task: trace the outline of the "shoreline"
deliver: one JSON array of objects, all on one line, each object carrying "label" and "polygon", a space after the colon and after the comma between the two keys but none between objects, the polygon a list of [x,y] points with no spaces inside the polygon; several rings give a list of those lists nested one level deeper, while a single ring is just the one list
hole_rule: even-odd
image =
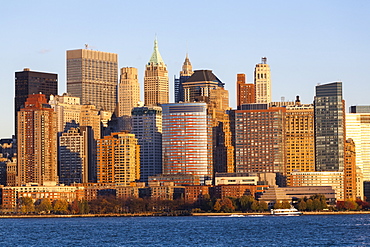
[{"label": "shoreline", "polygon": [[[256,213],[241,213],[236,212],[232,213],[193,213],[189,215],[168,215],[152,213],[132,214],[87,214],[65,215],[50,215],[52,214],[46,215],[0,215],[0,219],[3,218],[81,218],[104,217],[161,217],[165,216],[170,217],[177,216],[181,217],[196,216],[196,217],[203,216],[230,216],[234,215],[239,216],[256,216],[254,215],[263,216],[272,216],[270,212]],[[325,212],[303,212],[302,216],[307,215],[341,215],[366,214],[370,214],[370,211],[342,211],[334,212],[329,211]]]}]

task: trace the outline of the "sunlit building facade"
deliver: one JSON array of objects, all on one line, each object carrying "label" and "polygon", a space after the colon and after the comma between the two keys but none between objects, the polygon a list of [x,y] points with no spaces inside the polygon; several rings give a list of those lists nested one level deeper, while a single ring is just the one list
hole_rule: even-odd
[{"label": "sunlit building facade", "polygon": [[162,174],[162,108],[158,106],[153,106],[151,107],[137,107],[133,108],[132,113],[132,132],[138,140],[138,144],[140,145],[140,181],[144,182],[148,182],[149,176],[153,176],[157,175]]},{"label": "sunlit building facade", "polygon": [[134,134],[130,134],[125,132],[120,132],[116,133],[113,133],[109,136],[105,136],[104,138],[97,140],[97,183],[114,183],[118,185],[124,185],[129,186],[133,182],[139,180],[140,176],[140,149]]},{"label": "sunlit building facade", "polygon": [[45,95],[41,94],[33,94],[28,97],[24,107],[18,113],[18,131],[17,135],[18,139],[18,146],[17,159],[18,171],[17,184],[21,186],[27,183],[36,183],[39,185],[49,182],[58,182],[57,169],[57,139],[56,116],[54,111],[47,102]]},{"label": "sunlit building facade", "polygon": [[144,80],[144,102],[145,106],[150,106],[164,104],[169,102],[169,83],[167,67],[162,58],[159,52],[157,39],[154,43],[154,50],[150,59],[146,66]]},{"label": "sunlit building facade", "polygon": [[73,96],[81,98],[81,104],[90,104],[95,105],[97,109],[107,111],[113,113],[116,107],[117,97],[118,73],[118,58],[117,54],[105,52],[86,49],[79,49],[75,50],[67,50],[67,92]]},{"label": "sunlit building facade", "polygon": [[242,105],[243,104],[247,104],[256,103],[255,84],[251,83],[246,83],[246,75],[244,74],[237,74],[237,105],[238,107]]},{"label": "sunlit building facade", "polygon": [[199,176],[202,184],[211,179],[213,174],[212,163],[212,137],[211,120],[207,112],[207,103],[176,103],[174,104],[166,104],[162,105],[163,115],[162,149],[163,153],[163,174],[191,174]]},{"label": "sunlit building facade", "polygon": [[335,82],[316,86],[316,94],[314,98],[315,124],[315,149],[316,155],[315,159],[316,167],[316,171],[336,171],[341,172],[344,168],[344,153],[345,131],[345,118],[344,101],[342,97],[342,82]]},{"label": "sunlit building facade", "polygon": [[255,65],[254,78],[256,103],[269,104],[272,100],[272,90],[270,74],[270,67],[267,63],[267,58],[263,56],[261,63]]}]

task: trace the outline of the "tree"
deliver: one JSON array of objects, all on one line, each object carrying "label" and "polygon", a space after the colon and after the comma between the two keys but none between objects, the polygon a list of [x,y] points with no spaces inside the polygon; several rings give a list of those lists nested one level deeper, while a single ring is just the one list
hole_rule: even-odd
[{"label": "tree", "polygon": [[217,212],[221,212],[220,211],[222,207],[220,201],[220,199],[217,199],[213,207],[213,210]]},{"label": "tree", "polygon": [[250,209],[253,211],[257,211],[259,208],[259,203],[255,200],[254,200],[251,205]]},{"label": "tree", "polygon": [[300,200],[298,204],[298,210],[301,211],[305,211],[307,209],[306,202],[304,200]]},{"label": "tree", "polygon": [[61,200],[57,200],[53,202],[53,209],[54,213],[60,214],[64,214],[68,213],[68,202],[65,200],[59,199]]},{"label": "tree", "polygon": [[238,201],[239,209],[240,210],[244,212],[251,210],[251,206],[253,202],[254,201],[255,201],[254,197],[249,195],[250,196],[244,196],[240,197]]},{"label": "tree", "polygon": [[235,208],[232,202],[229,198],[224,198],[221,202],[221,211],[229,213],[229,212],[233,212],[235,209]]},{"label": "tree", "polygon": [[269,210],[268,209],[268,204],[264,201],[259,201],[259,211],[261,212]]},{"label": "tree", "polygon": [[314,199],[313,200],[313,210],[319,211],[323,209],[322,206],[320,199],[316,198]]},{"label": "tree", "polygon": [[90,211],[89,205],[87,201],[85,200],[80,200],[78,203],[79,210],[80,214],[88,214]]},{"label": "tree", "polygon": [[285,200],[282,202],[282,208],[285,209],[290,209],[292,207],[289,201]]},{"label": "tree", "polygon": [[283,207],[282,203],[278,202],[276,202],[273,207],[275,209],[282,209],[283,208],[282,205]]},{"label": "tree", "polygon": [[47,213],[51,213],[50,212],[53,208],[51,203],[49,199],[45,198],[41,200],[41,202],[37,205],[36,206],[36,211],[39,213],[43,212]]},{"label": "tree", "polygon": [[313,200],[312,199],[308,199],[306,202],[306,209],[309,211],[313,211],[314,209],[313,204]]},{"label": "tree", "polygon": [[21,199],[20,197],[20,201],[21,211],[23,213],[30,213],[35,211],[34,202],[33,204],[33,199],[30,197],[22,197]]}]

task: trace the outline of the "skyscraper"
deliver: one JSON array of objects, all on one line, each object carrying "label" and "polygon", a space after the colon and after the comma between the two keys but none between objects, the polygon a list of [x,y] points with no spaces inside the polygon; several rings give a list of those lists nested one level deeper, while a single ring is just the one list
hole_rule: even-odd
[{"label": "skyscraper", "polygon": [[137,107],[140,100],[140,88],[138,80],[138,72],[137,68],[127,67],[123,67],[125,68],[121,68],[120,79],[120,83],[118,89],[118,112],[117,117],[126,116],[131,116],[131,112],[134,107]]},{"label": "skyscraper", "polygon": [[57,169],[57,141],[56,118],[55,113],[48,103],[44,94],[34,94],[29,96],[25,104],[25,108],[22,108],[18,113],[18,152],[17,156],[18,160],[18,185],[20,186],[29,183],[37,183],[42,186],[46,182],[58,182]]},{"label": "skyscraper", "polygon": [[94,182],[92,178],[89,178],[89,173],[91,177],[92,170],[95,166],[95,158],[94,149],[95,145],[92,130],[90,126],[88,127],[70,128],[67,132],[63,133],[59,138],[59,182],[68,185],[75,183],[83,183]]},{"label": "skyscraper", "polygon": [[87,49],[80,49],[76,50],[67,50],[67,92],[73,96],[81,98],[81,104],[91,104],[95,105],[97,109],[106,111],[113,113],[116,107],[117,97],[118,68],[117,61],[118,61],[117,54],[105,52],[89,50]]},{"label": "skyscraper", "polygon": [[268,64],[266,63],[268,58],[264,57],[263,56],[261,63],[257,64],[256,65],[254,73],[254,79],[256,99],[256,103],[262,103],[267,104],[271,102],[272,100],[272,93],[270,74],[270,68]]},{"label": "skyscraper", "polygon": [[134,134],[131,134],[123,132],[118,132],[105,137],[97,141],[97,183],[113,183],[128,186],[140,178],[140,149]]},{"label": "skyscraper", "polygon": [[301,104],[297,102],[298,104],[291,106],[286,106],[285,130],[286,140],[286,164],[287,186],[291,185],[290,177],[293,172],[315,172],[315,153],[314,130],[314,108],[312,104]]},{"label": "skyscraper", "polygon": [[29,95],[42,93],[49,99],[50,95],[58,95],[58,76],[57,74],[41,72],[32,71],[28,68],[23,69],[25,70],[19,72],[15,72],[15,106],[14,110],[15,114],[14,113],[15,123],[15,133],[17,133],[17,114],[20,109],[23,108],[26,101]]},{"label": "skyscraper", "polygon": [[243,104],[247,104],[256,103],[255,86],[255,84],[251,83],[246,83],[246,78],[245,74],[237,74],[237,106],[239,107]]},{"label": "skyscraper", "polygon": [[212,178],[213,171],[212,164],[212,138],[211,119],[207,112],[207,103],[176,103],[162,105],[163,113],[162,147],[163,147],[163,172],[165,175],[188,174],[195,175],[199,177],[202,183]]},{"label": "skyscraper", "polygon": [[192,66],[188,57],[188,54],[186,54],[186,57],[184,63],[182,67],[182,71],[180,71],[180,77],[178,78],[175,77],[174,83],[175,101],[177,103],[181,101],[184,101],[184,94],[183,83],[187,81],[186,80],[190,78],[190,77],[193,73]]},{"label": "skyscraper", "polygon": [[[233,123],[233,140],[235,147],[235,158],[236,172],[240,173],[261,172],[261,173],[270,172],[285,176],[286,174],[285,170],[286,158],[285,137],[284,133],[285,129],[285,117],[286,111],[285,107],[272,107],[267,109],[243,110],[239,110],[233,111],[234,118]],[[285,185],[285,180],[280,180],[276,182],[280,185]]]},{"label": "skyscraper", "polygon": [[370,181],[370,106],[359,107],[361,106],[351,106],[351,113],[346,115],[346,134],[347,138],[351,138],[354,142],[356,146],[356,166],[360,168],[360,169],[363,174],[363,181]]},{"label": "skyscraper", "polygon": [[344,153],[345,131],[345,120],[344,101],[342,97],[342,82],[335,82],[316,86],[316,94],[314,98],[315,126],[315,149],[316,171],[343,171],[344,165]]},{"label": "skyscraper", "polygon": [[140,145],[140,181],[144,182],[148,182],[149,176],[153,176],[157,175],[162,174],[162,108],[158,106],[154,106],[150,107],[135,107],[132,111],[132,132],[138,140],[138,144]]},{"label": "skyscraper", "polygon": [[158,43],[156,39],[154,42],[154,50],[152,55],[146,67],[144,79],[144,102],[146,106],[158,105],[168,103],[169,101],[169,84],[167,68],[159,52],[158,47]]},{"label": "skyscraper", "polygon": [[219,88],[224,88],[224,83],[219,80],[212,72],[212,70],[196,70],[192,75],[187,81],[183,83],[184,97],[184,102],[205,101],[210,97],[211,90]]}]

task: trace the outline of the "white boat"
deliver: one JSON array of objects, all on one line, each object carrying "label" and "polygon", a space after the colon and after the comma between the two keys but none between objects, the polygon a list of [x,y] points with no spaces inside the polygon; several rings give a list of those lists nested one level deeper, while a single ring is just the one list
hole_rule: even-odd
[{"label": "white boat", "polygon": [[229,215],[229,217],[245,217],[245,215],[236,214],[233,214]]},{"label": "white boat", "polygon": [[302,212],[299,211],[295,208],[293,207],[289,209],[271,209],[271,215],[284,216],[297,216],[302,215]]}]

